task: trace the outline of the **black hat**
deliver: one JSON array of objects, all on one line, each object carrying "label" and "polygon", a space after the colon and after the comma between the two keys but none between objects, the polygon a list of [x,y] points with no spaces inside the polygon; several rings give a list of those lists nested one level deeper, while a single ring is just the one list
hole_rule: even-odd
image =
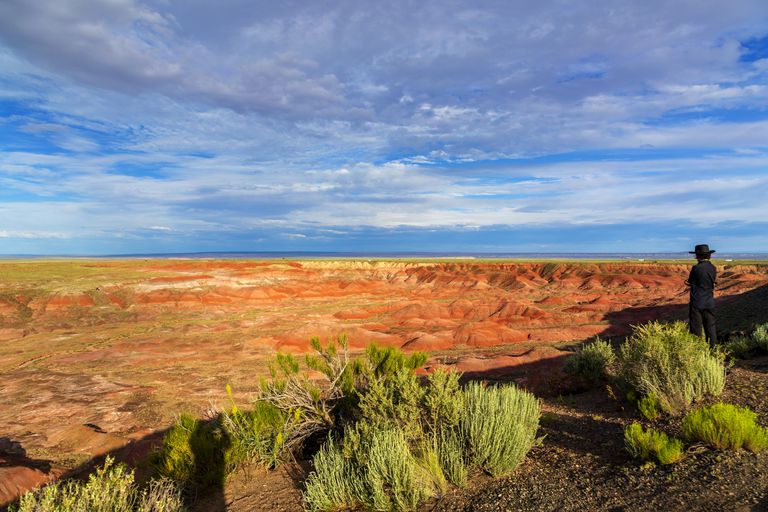
[{"label": "black hat", "polygon": [[706,244],[695,245],[695,250],[693,251],[689,251],[689,254],[711,254],[717,251],[713,250],[710,250],[708,245]]}]

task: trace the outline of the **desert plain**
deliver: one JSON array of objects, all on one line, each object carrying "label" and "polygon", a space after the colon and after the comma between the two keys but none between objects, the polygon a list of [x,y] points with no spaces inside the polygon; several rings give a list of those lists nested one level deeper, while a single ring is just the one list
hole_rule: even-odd
[{"label": "desert plain", "polygon": [[[181,411],[202,417],[226,403],[225,385],[231,384],[237,401],[248,402],[277,350],[299,354],[308,351],[310,338],[332,339],[345,334],[353,352],[371,343],[430,353],[429,366],[446,365],[477,378],[512,380],[541,394],[560,393],[563,360],[577,344],[598,336],[609,338],[627,335],[632,325],[655,319],[685,318],[688,292],[684,284],[691,262],[494,261],[344,260],[285,260],[113,259],[79,260],[11,260],[0,262],[0,458],[0,504],[27,487],[58,477],[103,454],[136,445],[167,428]],[[757,262],[717,262],[719,273],[717,292],[721,331],[747,328],[755,313],[749,294],[766,292],[768,264]]]}]

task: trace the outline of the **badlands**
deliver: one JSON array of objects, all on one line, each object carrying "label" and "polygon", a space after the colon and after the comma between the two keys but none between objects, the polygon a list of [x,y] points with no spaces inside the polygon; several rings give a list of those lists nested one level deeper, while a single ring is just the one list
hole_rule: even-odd
[{"label": "badlands", "polygon": [[[447,365],[476,378],[513,380],[541,393],[557,393],[563,360],[576,344],[597,337],[625,336],[631,325],[654,319],[685,318],[688,294],[684,284],[691,262],[523,262],[503,261],[153,260],[126,260],[0,261],[0,390],[0,505],[26,488],[64,474],[99,455],[127,447],[124,457],[139,459],[147,452],[147,440],[154,440],[183,410],[201,416],[226,402],[225,385],[230,384],[243,403],[253,395],[271,357],[278,351],[304,353],[314,335],[326,340],[345,334],[353,351],[373,343],[429,352],[431,365]],[[763,293],[768,283],[768,265],[757,263],[718,263],[718,309],[739,311],[721,318],[721,328],[739,328],[734,319],[749,320],[749,293]]]}]

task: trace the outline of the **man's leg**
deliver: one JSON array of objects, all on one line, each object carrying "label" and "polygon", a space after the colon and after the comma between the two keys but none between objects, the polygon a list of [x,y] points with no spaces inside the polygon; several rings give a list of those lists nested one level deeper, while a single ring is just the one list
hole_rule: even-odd
[{"label": "man's leg", "polygon": [[702,332],[702,315],[700,310],[691,305],[689,307],[689,331],[693,334],[697,336],[701,336]]},{"label": "man's leg", "polygon": [[705,336],[711,347],[714,347],[717,343],[716,325],[716,321],[715,317],[714,310],[710,309],[705,309],[700,311],[703,319],[703,324]]}]

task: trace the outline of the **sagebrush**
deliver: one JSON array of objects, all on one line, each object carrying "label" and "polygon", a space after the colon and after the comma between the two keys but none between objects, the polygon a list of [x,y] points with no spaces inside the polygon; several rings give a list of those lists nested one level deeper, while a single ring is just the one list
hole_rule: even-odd
[{"label": "sagebrush", "polygon": [[681,322],[669,324],[657,322],[652,322],[632,328],[634,333],[620,346],[618,358],[618,370],[620,379],[643,396],[655,396],[664,412],[671,415],[678,415],[684,412],[693,401],[707,395],[717,396],[721,394],[725,384],[725,370],[724,355],[710,348],[705,340],[689,333],[687,325]]},{"label": "sagebrush", "polygon": [[143,490],[135,483],[133,471],[122,464],[115,464],[114,459],[108,456],[104,464],[88,477],[86,482],[71,481],[52,484],[35,491],[24,494],[16,505],[12,505],[9,510],[16,512],[180,512],[184,510],[182,497],[179,488],[168,479],[151,480]]},{"label": "sagebrush", "polygon": [[743,358],[748,357],[754,354],[768,352],[768,322],[757,326],[751,334],[747,335],[741,335],[732,337],[725,346],[726,351],[731,355],[737,358]]},{"label": "sagebrush", "polygon": [[613,365],[616,359],[615,353],[611,344],[597,337],[595,341],[586,345],[578,352],[569,358],[565,368],[567,372],[582,378],[590,384],[594,384],[606,380]]},{"label": "sagebrush", "polygon": [[486,386],[479,383],[470,383],[465,390],[465,410],[459,425],[459,431],[465,440],[473,462],[495,476],[506,475],[516,468],[534,444],[540,415],[539,401],[531,394],[512,385]]}]

